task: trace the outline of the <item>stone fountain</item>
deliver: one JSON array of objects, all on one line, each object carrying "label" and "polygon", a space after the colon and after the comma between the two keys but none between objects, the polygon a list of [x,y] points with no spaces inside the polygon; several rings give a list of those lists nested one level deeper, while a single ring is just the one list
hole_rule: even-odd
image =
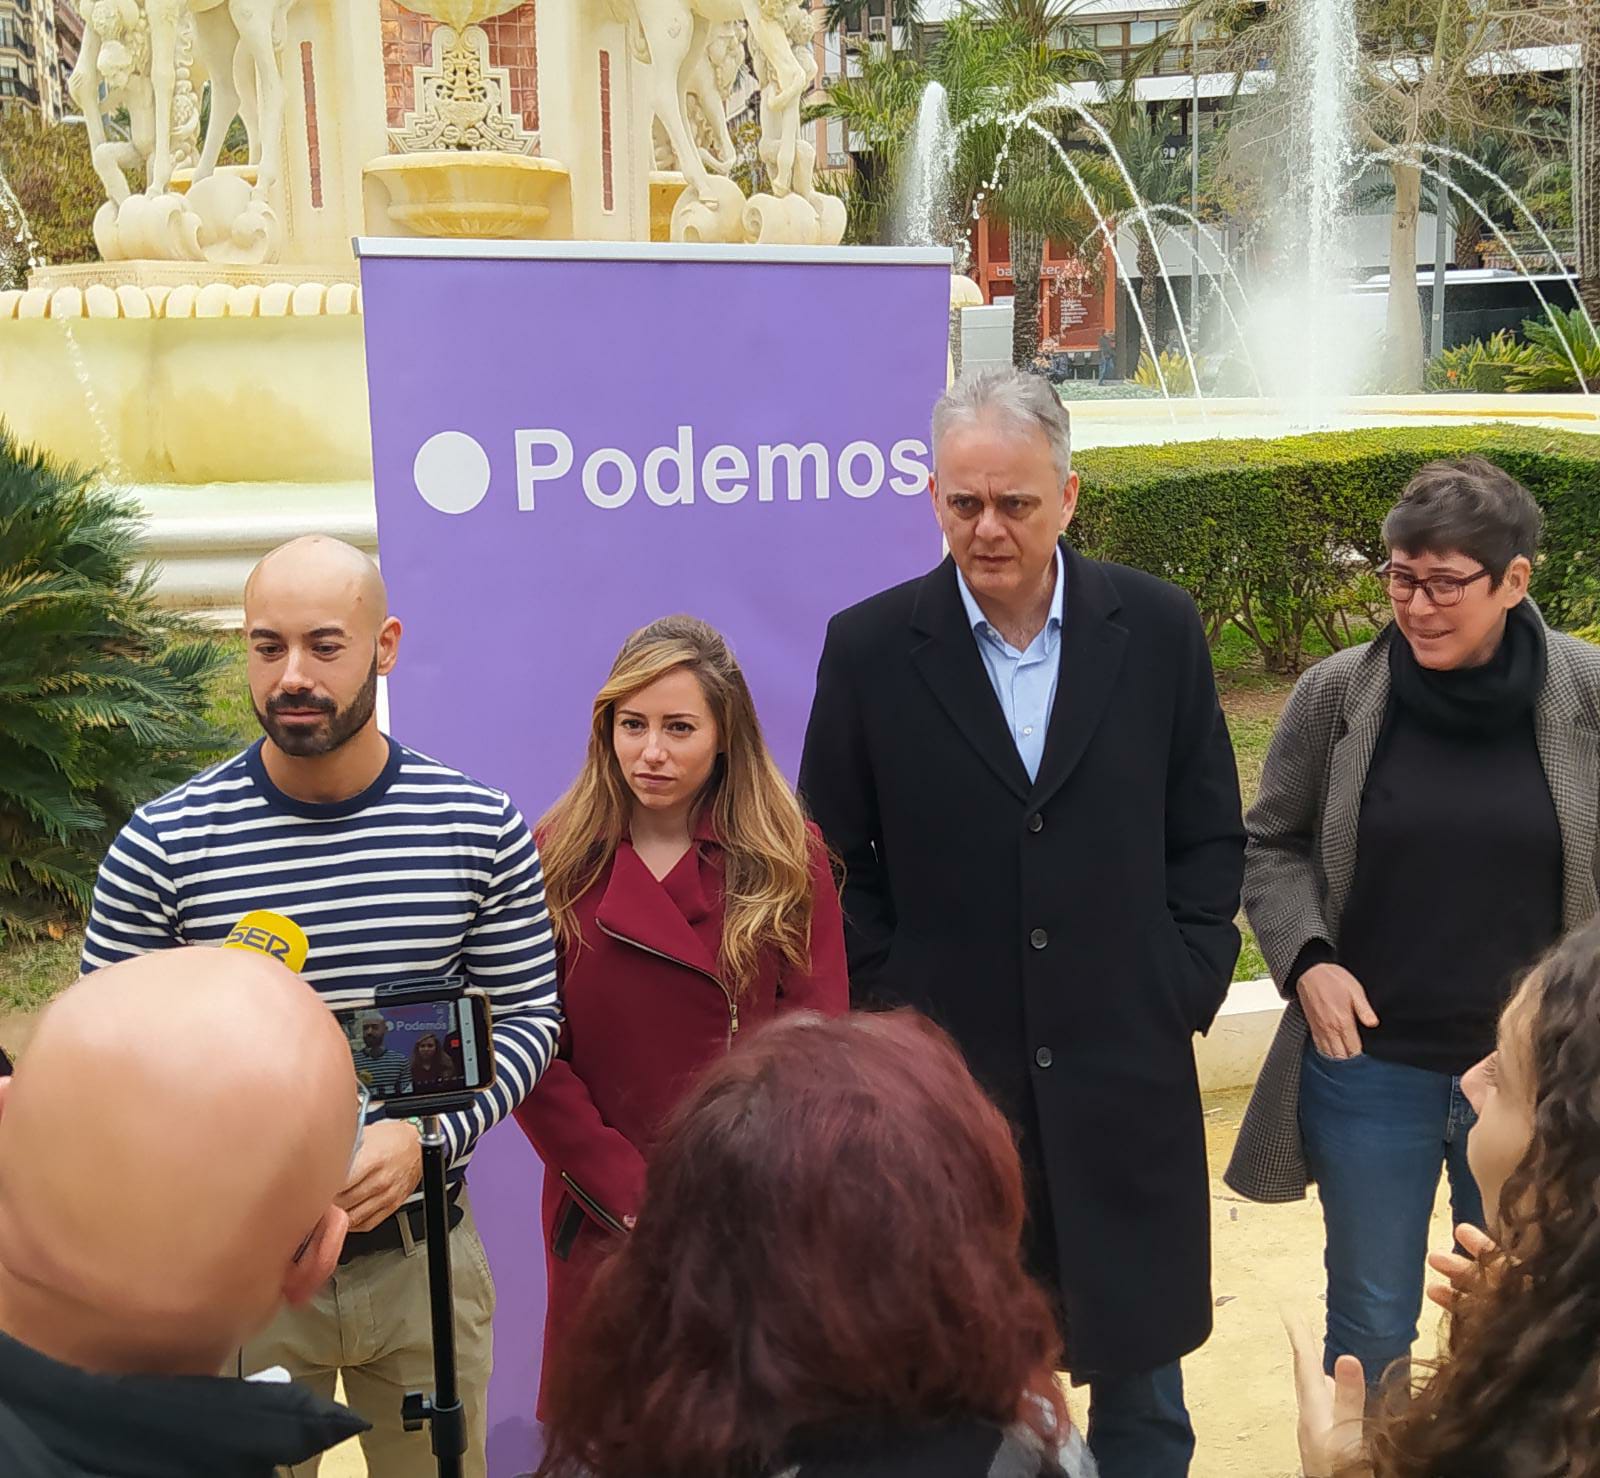
[{"label": "stone fountain", "polygon": [[[17,436],[123,484],[151,513],[151,554],[165,563],[164,592],[227,618],[250,560],[278,539],[312,527],[375,544],[360,295],[352,242],[358,236],[836,245],[844,230],[843,202],[817,189],[814,151],[801,130],[801,106],[818,73],[809,0],[83,0],[85,40],[72,85],[107,198],[95,222],[101,262],[36,267],[23,290],[0,293],[0,412]],[[747,198],[736,181],[729,112],[757,102],[764,188]],[[223,167],[219,154],[236,115],[249,137],[249,163]],[[102,116],[126,109],[128,138],[113,137]],[[200,101],[209,83],[212,108],[203,139]]]}]

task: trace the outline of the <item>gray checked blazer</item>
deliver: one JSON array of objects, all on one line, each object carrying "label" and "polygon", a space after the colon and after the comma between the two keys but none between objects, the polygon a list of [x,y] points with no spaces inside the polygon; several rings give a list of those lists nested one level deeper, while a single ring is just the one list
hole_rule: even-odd
[{"label": "gray checked blazer", "polygon": [[[1304,945],[1318,937],[1338,946],[1340,922],[1355,873],[1361,797],[1390,696],[1388,642],[1400,638],[1392,626],[1369,643],[1337,653],[1305,672],[1295,687],[1270,746],[1257,801],[1250,809],[1243,902],[1274,980],[1282,989]],[[1600,820],[1600,649],[1546,627],[1547,671],[1535,712],[1536,741],[1558,818],[1563,850],[1563,915],[1568,930],[1587,920],[1600,908],[1597,831]],[[1231,1188],[1254,1201],[1279,1202],[1303,1198],[1310,1180],[1298,1123],[1300,1072],[1308,1025],[1297,1000],[1290,1000],[1259,1076],[1224,1179]]]}]

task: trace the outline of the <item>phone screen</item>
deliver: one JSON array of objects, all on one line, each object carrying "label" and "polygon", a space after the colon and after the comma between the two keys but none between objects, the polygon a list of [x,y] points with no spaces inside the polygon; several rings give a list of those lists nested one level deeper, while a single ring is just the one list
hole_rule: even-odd
[{"label": "phone screen", "polygon": [[434,1001],[387,1005],[383,1004],[341,1016],[357,1073],[375,1099],[386,1100],[403,1097],[460,1092],[479,1086],[467,1075],[480,1058],[474,1015],[469,1001]]}]

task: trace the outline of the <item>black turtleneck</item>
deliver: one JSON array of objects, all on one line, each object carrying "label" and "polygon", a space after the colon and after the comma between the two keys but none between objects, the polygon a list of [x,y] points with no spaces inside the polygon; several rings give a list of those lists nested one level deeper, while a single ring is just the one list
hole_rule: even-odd
[{"label": "black turtleneck", "polygon": [[1535,741],[1534,710],[1545,676],[1545,636],[1539,616],[1525,604],[1512,609],[1497,655],[1481,667],[1440,672],[1421,667],[1398,628],[1389,635],[1391,697],[1362,796],[1356,872],[1341,923],[1337,959],[1361,981],[1381,1025],[1361,1031],[1365,1049],[1376,1058],[1459,1075],[1493,1049],[1498,1012],[1522,972],[1560,936],[1562,918],[1562,848],[1559,824]]}]

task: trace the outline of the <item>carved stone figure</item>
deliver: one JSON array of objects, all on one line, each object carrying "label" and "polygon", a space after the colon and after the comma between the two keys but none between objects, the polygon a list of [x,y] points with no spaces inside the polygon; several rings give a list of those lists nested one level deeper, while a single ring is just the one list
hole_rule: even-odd
[{"label": "carved stone figure", "polygon": [[821,193],[815,186],[815,148],[801,133],[801,103],[818,75],[814,51],[815,17],[800,0],[792,0],[784,16],[785,31],[794,61],[805,77],[800,94],[790,92],[785,78],[765,53],[755,53],[754,60],[761,91],[761,133],[759,152],[771,184],[771,196],[757,195],[746,209],[744,226],[747,237],[761,242],[836,245],[842,240],[848,214],[842,200]]},{"label": "carved stone figure", "polygon": [[251,163],[257,166],[252,198],[265,205],[282,177],[285,87],[277,43],[294,0],[160,0],[164,3],[186,4],[194,16],[200,57],[212,83],[211,111],[196,177],[197,181],[212,174],[234,117],[241,117],[249,137]]},{"label": "carved stone figure", "polygon": [[[193,58],[194,34],[192,22],[175,0],[95,0],[83,14],[86,32],[67,89],[85,119],[92,161],[111,201],[121,203],[131,194],[125,170],[143,167],[149,193],[165,192],[174,168],[193,163],[200,115],[189,74]],[[130,136],[120,141],[107,136],[103,113],[126,109]]]},{"label": "carved stone figure", "polygon": [[753,59],[761,92],[760,112],[761,124],[760,157],[767,168],[773,194],[781,198],[796,189],[809,198],[813,192],[814,148],[804,163],[803,181],[797,178],[797,155],[800,144],[801,103],[818,75],[813,49],[816,24],[811,10],[794,3],[783,17],[788,48],[805,77],[799,93],[794,93],[764,51],[755,52]]},{"label": "carved stone figure", "polygon": [[[743,198],[725,177],[736,161],[711,50],[716,29],[743,21],[751,54],[762,53],[774,77],[774,105],[781,107],[800,101],[811,80],[794,55],[785,27],[785,18],[802,0],[613,0],[614,7],[636,30],[635,54],[650,64],[649,89],[652,107],[688,184],[688,199],[713,212],[731,204],[742,209]],[[711,121],[714,147],[704,149],[694,135],[690,98],[698,99],[700,110]]]},{"label": "carved stone figure", "polygon": [[[281,242],[281,230],[269,201],[281,177],[284,86],[275,44],[292,0],[95,0],[84,13],[85,36],[67,88],[85,119],[93,160],[109,197],[95,218],[96,242],[106,260],[145,258],[256,264],[275,258]],[[215,173],[219,153],[235,115],[244,118],[255,175],[254,182]],[[190,76],[196,57],[212,84],[212,108],[203,147],[196,158],[200,111]],[[108,138],[103,115],[126,107],[131,125],[127,141]],[[174,170],[193,163],[192,181],[186,195],[170,190]],[[143,165],[146,189],[134,195],[124,170]]]},{"label": "carved stone figure", "polygon": [[[730,172],[737,163],[737,151],[727,121],[741,111],[753,89],[744,70],[746,29],[743,22],[722,22],[709,28],[704,46],[695,50],[682,67],[682,101],[689,134],[705,167],[718,173]],[[658,112],[652,126],[652,152],[655,169],[665,171],[683,170],[664,118]],[[641,34],[635,43],[640,60],[649,61],[649,53]]]},{"label": "carved stone figure", "polygon": [[[817,74],[814,23],[807,0],[612,0],[613,10],[634,28],[636,55],[649,65],[648,93],[656,121],[654,153],[658,168],[675,161],[688,186],[672,211],[672,236],[680,240],[834,245],[843,237],[843,203],[815,189],[815,150],[801,135],[801,105]],[[772,182],[772,191],[747,202],[730,175],[738,159],[726,123],[730,44],[741,21],[760,91],[761,155]]]}]

